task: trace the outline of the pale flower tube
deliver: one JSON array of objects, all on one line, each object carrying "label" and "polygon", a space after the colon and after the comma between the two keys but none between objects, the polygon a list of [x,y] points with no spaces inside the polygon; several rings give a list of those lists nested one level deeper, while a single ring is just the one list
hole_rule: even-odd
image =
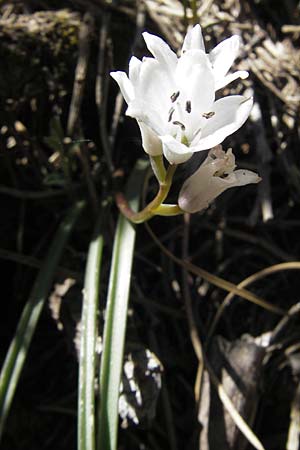
[{"label": "pale flower tube", "polygon": [[181,209],[186,212],[193,213],[201,211],[207,208],[213,200],[219,196],[223,192],[229,188],[246,185],[252,183],[258,183],[261,179],[257,174],[251,171],[243,169],[235,170],[235,158],[231,149],[226,152],[222,150],[221,144],[210,150],[207,157],[196,172],[184,182],[179,194],[178,204]]},{"label": "pale flower tube", "polygon": [[249,116],[253,103],[252,98],[247,98],[241,95],[229,96],[216,100],[215,95],[216,90],[239,77],[245,78],[248,73],[242,71],[229,75],[227,73],[240,47],[240,40],[236,35],[224,41],[214,48],[210,54],[206,54],[200,27],[199,24],[186,34],[181,54],[179,58],[161,38],[147,33],[143,33],[146,44],[153,57],[145,57],[142,61],[132,56],[129,65],[129,74],[118,71],[110,74],[117,81],[128,107],[126,114],[136,119],[141,129],[143,148],[150,156],[164,155],[171,165],[185,162],[195,152],[206,150],[221,143],[228,136],[241,127]]}]

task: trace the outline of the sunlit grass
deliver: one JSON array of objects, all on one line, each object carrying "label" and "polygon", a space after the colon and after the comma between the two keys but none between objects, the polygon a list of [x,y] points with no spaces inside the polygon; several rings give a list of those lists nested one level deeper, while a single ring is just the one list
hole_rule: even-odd
[{"label": "sunlit grass", "polygon": [[86,267],[83,294],[82,312],[80,329],[81,333],[78,393],[78,426],[77,430],[78,438],[78,450],[95,450],[95,380],[96,358],[96,346],[98,334],[97,325],[97,321],[100,281],[103,246],[103,237],[102,233],[103,217],[106,211],[101,211],[100,216],[96,224],[94,232],[89,248]]},{"label": "sunlit grass", "polygon": [[[118,405],[120,384],[123,360],[129,293],[136,232],[134,226],[120,213],[115,233],[106,310],[102,357],[100,375],[99,389],[100,403],[98,419],[98,450],[115,450],[117,446],[118,426]],[[127,195],[132,209],[137,210],[146,166],[146,161],[139,161],[133,171],[128,184]]]}]

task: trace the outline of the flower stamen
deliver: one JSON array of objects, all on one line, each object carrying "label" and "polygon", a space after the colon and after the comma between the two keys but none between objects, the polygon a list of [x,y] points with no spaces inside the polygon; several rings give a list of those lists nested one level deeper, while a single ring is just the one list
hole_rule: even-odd
[{"label": "flower stamen", "polygon": [[186,112],[191,113],[191,101],[186,101],[186,109],[185,107]]},{"label": "flower stamen", "polygon": [[169,111],[168,122],[171,122],[173,114],[174,114],[175,110],[175,109],[176,108],[172,107],[171,108]]},{"label": "flower stamen", "polygon": [[212,112],[204,113],[203,112],[202,117],[204,117],[206,119],[212,118],[215,114],[215,112],[211,111]]},{"label": "flower stamen", "polygon": [[175,92],[171,95],[170,99],[171,98],[172,103],[174,103],[178,98],[180,94],[180,91],[176,92]]},{"label": "flower stamen", "polygon": [[175,125],[179,125],[180,126],[182,131],[183,131],[185,130],[185,126],[182,122],[178,121],[173,121],[172,123]]}]

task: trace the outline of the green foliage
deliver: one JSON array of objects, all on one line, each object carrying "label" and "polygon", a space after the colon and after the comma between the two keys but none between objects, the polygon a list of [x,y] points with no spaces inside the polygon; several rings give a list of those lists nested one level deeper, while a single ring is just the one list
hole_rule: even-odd
[{"label": "green foliage", "polygon": [[[98,421],[98,450],[116,450],[118,434],[118,408],[121,374],[123,365],[126,325],[127,321],[129,295],[135,240],[135,230],[132,224],[120,213],[114,238],[114,243],[109,282],[105,325],[103,339],[103,345],[99,385],[100,403]],[[147,162],[140,160],[137,164],[131,175],[128,185],[127,193],[132,209],[136,211],[138,207],[140,194],[147,166]]]},{"label": "green foliage", "polygon": [[9,348],[0,376],[0,439],[3,433],[5,423],[11,407],[17,385],[25,362],[32,338],[45,302],[53,281],[53,277],[67,240],[78,217],[86,203],[81,201],[73,206],[60,225],[46,256],[43,264],[37,277],[29,298],[25,306],[18,324],[17,330]]}]

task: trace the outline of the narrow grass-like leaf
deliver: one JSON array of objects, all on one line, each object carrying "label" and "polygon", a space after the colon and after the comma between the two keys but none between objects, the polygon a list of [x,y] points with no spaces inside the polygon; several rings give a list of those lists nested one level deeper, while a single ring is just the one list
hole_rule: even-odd
[{"label": "narrow grass-like leaf", "polygon": [[[121,374],[122,369],[129,293],[133,255],[135,240],[135,230],[133,226],[124,216],[120,214],[115,234],[112,260],[107,301],[106,317],[103,342],[103,349],[100,376],[100,400],[98,428],[98,450],[115,450],[117,445],[118,425],[118,405]],[[132,209],[137,210],[139,199],[142,189],[142,184],[147,163],[143,161],[139,161],[134,170],[128,184],[128,188],[126,194]]]},{"label": "narrow grass-like leaf", "polygon": [[0,439],[2,435],[6,419],[8,415],[19,379],[21,374],[31,341],[45,301],[49,292],[58,263],[67,240],[74,225],[85,203],[81,200],[73,206],[60,225],[56,233],[34,284],[28,300],[25,306],[18,324],[16,332],[8,351],[0,376]]},{"label": "narrow grass-like leaf", "polygon": [[102,210],[101,215],[98,220],[95,227],[94,235],[89,247],[85,276],[83,295],[83,303],[81,321],[81,337],[80,350],[79,373],[78,410],[78,450],[95,450],[95,354],[97,335],[97,313],[99,294],[101,266],[103,245],[102,226],[103,221],[101,220],[104,213]]},{"label": "narrow grass-like leaf", "polygon": [[244,289],[234,284],[205,270],[200,267],[196,266],[188,261],[182,259],[177,257],[171,252],[163,245],[147,223],[146,222],[145,226],[150,235],[159,248],[171,259],[179,265],[187,270],[192,273],[201,277],[205,280],[214,285],[229,292],[234,294],[246,299],[251,302],[260,306],[265,309],[282,316],[286,315],[286,311],[272,304]]}]

